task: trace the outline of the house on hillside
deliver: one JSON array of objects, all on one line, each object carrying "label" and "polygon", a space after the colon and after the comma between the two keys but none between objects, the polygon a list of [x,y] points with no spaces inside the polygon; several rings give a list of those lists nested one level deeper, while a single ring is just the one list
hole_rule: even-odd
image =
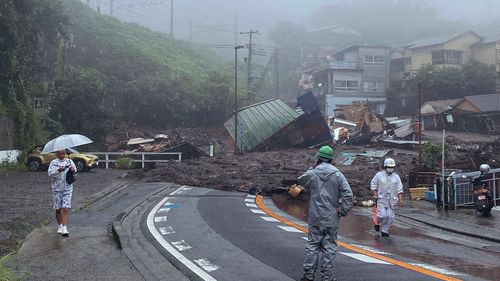
[{"label": "house on hillside", "polygon": [[500,94],[492,94],[488,95],[481,95],[467,96],[460,99],[455,99],[436,101],[430,101],[423,104],[421,108],[422,116],[422,122],[425,129],[445,129],[455,131],[477,132],[495,134],[500,134]]},{"label": "house on hillside", "polygon": [[365,45],[354,45],[347,48],[339,50],[332,54],[331,59],[328,64],[321,69],[313,73],[313,83],[316,95],[318,96],[324,112],[327,116],[334,115],[335,110],[344,105],[350,105],[354,101],[367,101],[371,109],[376,112],[382,114],[384,113],[386,101],[385,94],[388,83],[389,63],[389,48],[385,46]]},{"label": "house on hillside", "polygon": [[487,37],[482,41],[471,46],[472,56],[477,61],[492,65],[495,65],[497,74],[499,78],[498,79],[499,82],[497,83],[496,94],[500,93],[500,34],[495,35]]},{"label": "house on hillside", "polygon": [[[484,49],[487,47],[477,45],[483,42],[484,38],[472,31],[468,31],[463,33],[430,37],[417,40],[406,44],[399,48],[394,49],[391,53],[390,74],[390,88],[395,92],[394,99],[398,103],[392,104],[396,108],[400,108],[403,113],[408,106],[417,101],[416,93],[405,92],[406,83],[410,76],[415,73],[424,66],[429,64],[440,67],[461,67],[469,60],[474,58],[474,54],[480,54],[480,49]],[[473,52],[475,45],[478,46],[476,52]]]}]

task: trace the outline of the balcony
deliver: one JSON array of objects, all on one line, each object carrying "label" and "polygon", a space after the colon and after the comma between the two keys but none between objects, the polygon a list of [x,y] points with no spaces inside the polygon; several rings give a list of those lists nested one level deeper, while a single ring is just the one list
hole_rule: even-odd
[{"label": "balcony", "polygon": [[329,67],[330,69],[339,70],[360,70],[360,66],[358,62],[356,61],[332,61],[330,62],[329,63]]}]

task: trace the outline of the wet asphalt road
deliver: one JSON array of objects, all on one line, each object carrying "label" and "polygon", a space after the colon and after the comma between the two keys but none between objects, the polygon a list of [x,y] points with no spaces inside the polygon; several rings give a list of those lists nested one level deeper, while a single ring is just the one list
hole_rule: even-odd
[{"label": "wet asphalt road", "polygon": [[73,212],[70,217],[69,230],[70,234],[69,238],[63,238],[55,232],[57,227],[54,223],[36,230],[29,235],[10,266],[24,280],[48,281],[63,280],[77,281],[82,280],[115,280],[134,281],[143,279],[130,262],[126,255],[119,249],[111,234],[110,223],[127,208],[139,201],[144,200],[144,196],[159,189],[164,188],[166,184],[142,184],[123,187],[110,194],[95,204],[86,209]]},{"label": "wet asphalt road", "polygon": [[[156,238],[151,240],[164,254],[171,261],[185,272],[191,272],[194,265],[205,277],[200,280],[297,280],[301,277],[305,243],[304,234],[258,212],[258,208],[251,203],[252,199],[245,194],[190,187],[178,190],[176,194],[168,196],[154,206],[148,217],[143,217],[150,231],[158,234]],[[374,259],[341,247],[337,253],[336,264],[336,275],[338,280],[440,280],[415,271]],[[365,229],[367,236],[351,236],[352,232],[361,233],[359,223],[348,216],[343,224],[340,240],[363,247],[366,241],[376,251],[384,252],[382,254],[409,264],[423,266],[420,258],[431,253],[422,252],[418,247],[419,237],[411,236],[405,241],[396,236],[402,234],[400,230],[394,232],[394,237],[382,239]],[[448,268],[437,268],[455,278],[466,280],[481,280],[460,271],[454,272]],[[399,254],[413,248],[412,256],[407,257]],[[175,251],[174,255],[160,245],[166,245]],[[406,250],[392,252],[400,247]],[[440,248],[445,249],[449,245],[443,244]],[[179,262],[179,255],[185,262]],[[437,239],[436,244],[442,243]]]}]

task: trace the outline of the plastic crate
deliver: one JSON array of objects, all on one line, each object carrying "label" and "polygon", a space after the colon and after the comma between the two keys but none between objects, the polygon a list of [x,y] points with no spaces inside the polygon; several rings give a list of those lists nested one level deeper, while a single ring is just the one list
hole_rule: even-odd
[{"label": "plastic crate", "polygon": [[426,191],[425,194],[425,200],[429,202],[433,202],[434,204],[435,200],[434,195],[434,191]]}]

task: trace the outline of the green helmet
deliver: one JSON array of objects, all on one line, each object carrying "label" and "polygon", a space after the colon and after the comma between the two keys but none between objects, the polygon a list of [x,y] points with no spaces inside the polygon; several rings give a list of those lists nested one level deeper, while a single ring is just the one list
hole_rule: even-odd
[{"label": "green helmet", "polygon": [[333,158],[333,154],[334,150],[329,146],[324,146],[320,148],[317,154],[317,157],[325,159],[330,160]]}]

